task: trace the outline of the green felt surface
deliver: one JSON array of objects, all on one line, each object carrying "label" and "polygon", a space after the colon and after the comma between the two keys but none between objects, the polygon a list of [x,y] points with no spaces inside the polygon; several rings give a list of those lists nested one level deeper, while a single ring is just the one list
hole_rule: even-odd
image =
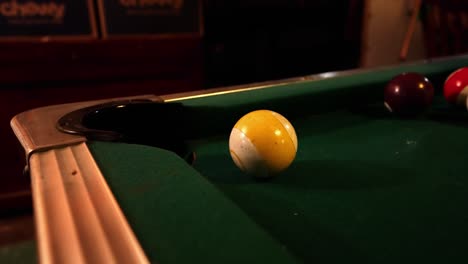
[{"label": "green felt surface", "polygon": [[221,192],[181,159],[168,151],[142,146],[96,142],[88,144],[107,179],[108,183],[150,260],[160,263],[297,263],[285,247],[249,218],[244,212],[228,199]]},{"label": "green felt surface", "polygon": [[[383,108],[383,89],[390,79],[403,72],[418,72],[428,77],[435,87],[436,94],[440,95],[443,89],[443,84],[448,75],[455,69],[468,65],[468,56],[462,56],[446,60],[436,60],[432,62],[408,64],[378,69],[370,69],[333,74],[327,74],[328,78],[318,79],[322,77],[312,76],[301,81],[281,83],[264,89],[258,89],[212,96],[192,98],[178,101],[189,109],[189,115],[188,122],[192,122],[190,131],[202,137],[228,133],[235,122],[243,115],[251,111],[259,109],[269,109],[281,113],[289,119],[301,118],[305,115],[313,115],[345,108],[367,107],[370,103],[379,102]],[[376,109],[367,109],[368,113]]]},{"label": "green felt surface", "polygon": [[29,264],[37,263],[36,252],[36,243],[32,239],[27,241],[23,241],[10,244],[6,245],[0,245],[0,263],[20,263]]},{"label": "green felt surface", "polygon": [[228,141],[224,138],[211,138],[193,143],[198,159],[194,167],[228,196],[253,219],[305,263],[341,263],[346,262],[375,263],[462,263],[468,260],[468,205],[468,173],[467,152],[468,115],[462,115],[466,123],[434,120],[429,117],[415,120],[399,120],[384,115],[377,117],[364,113],[343,110],[296,120],[295,124],[299,140],[299,150],[296,160],[288,170],[269,181],[259,182],[241,174],[231,161],[228,150]]},{"label": "green felt surface", "polygon": [[[266,262],[288,263],[296,261],[307,263],[466,263],[468,259],[468,177],[466,172],[468,168],[468,114],[464,111],[450,108],[440,95],[442,81],[453,69],[468,64],[468,60],[465,58],[437,63],[398,67],[317,81],[310,81],[281,85],[272,88],[182,101],[192,112],[199,138],[188,142],[198,156],[192,168],[176,156],[160,149],[146,146],[92,142],[89,146],[143,246],[151,258],[162,263],[203,262],[207,263]],[[257,181],[242,174],[232,163],[228,150],[228,137],[231,127],[240,115],[257,108],[267,108],[281,112],[292,121],[298,135],[299,149],[296,160],[286,172],[268,181]],[[382,105],[382,86],[395,74],[409,70],[424,73],[433,81],[439,94],[430,112],[418,118],[399,119],[387,114]]]},{"label": "green felt surface", "polygon": [[[370,102],[383,99],[383,88],[390,79],[403,72],[417,72],[429,77],[430,81],[436,86],[436,90],[441,91],[443,82],[453,70],[468,65],[468,55],[445,60],[436,60],[425,63],[415,63],[386,67],[379,69],[361,69],[356,71],[344,72],[333,74],[326,74],[327,78],[320,76],[311,76],[302,81],[281,83],[265,89],[251,90],[243,92],[230,93],[217,96],[194,98],[182,101],[184,105],[198,107],[208,106],[222,111],[226,109],[231,113],[235,108],[245,112],[260,106],[280,110],[284,112],[302,113],[321,112],[325,110],[333,110],[344,105],[352,105],[362,102]],[[219,113],[213,117],[220,117]]]},{"label": "green felt surface", "polygon": [[348,261],[370,263],[445,263],[468,260],[468,210],[467,142],[463,140],[468,132],[467,123],[435,121],[428,117],[415,120],[399,120],[394,118],[369,116],[363,113],[342,110],[295,121],[300,146],[296,161],[286,172],[268,181],[256,181],[242,174],[233,164],[230,158],[225,137],[215,137],[193,142],[192,146],[198,156],[193,169],[177,156],[159,149],[144,146],[93,142],[90,147],[146,251],[151,258],[162,263],[179,263],[189,261],[233,263],[246,260],[275,263],[290,263],[288,252],[304,262],[337,263]]}]

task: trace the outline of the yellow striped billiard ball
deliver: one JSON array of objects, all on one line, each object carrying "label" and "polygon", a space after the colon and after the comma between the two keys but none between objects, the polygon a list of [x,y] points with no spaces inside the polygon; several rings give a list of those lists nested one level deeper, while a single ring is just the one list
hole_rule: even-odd
[{"label": "yellow striped billiard ball", "polygon": [[285,117],[275,112],[268,110],[258,110],[249,113],[238,120],[231,132],[229,140],[229,147],[231,156],[234,162],[241,170],[250,175],[261,178],[271,177],[288,168],[295,158],[298,146],[297,136],[293,126]]}]

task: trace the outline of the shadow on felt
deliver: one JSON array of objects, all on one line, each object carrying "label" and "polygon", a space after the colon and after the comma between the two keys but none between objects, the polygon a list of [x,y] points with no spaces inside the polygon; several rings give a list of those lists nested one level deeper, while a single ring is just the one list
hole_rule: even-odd
[{"label": "shadow on felt", "polygon": [[229,155],[213,155],[211,156],[205,156],[200,160],[195,163],[194,168],[211,181],[222,184],[268,184],[281,185],[282,188],[292,188],[312,190],[351,190],[362,189],[385,188],[402,185],[412,180],[414,175],[410,168],[397,167],[390,162],[366,161],[342,160],[318,160],[296,161],[285,171],[277,175],[267,179],[256,179],[247,175],[239,170],[230,159]]},{"label": "shadow on felt", "polygon": [[352,190],[382,188],[387,188],[404,184],[413,179],[412,172],[409,168],[404,168],[396,167],[389,163],[373,161],[338,160],[310,160],[308,161],[297,161],[286,171],[273,182],[276,184],[280,184],[285,187],[290,188],[317,190]]}]

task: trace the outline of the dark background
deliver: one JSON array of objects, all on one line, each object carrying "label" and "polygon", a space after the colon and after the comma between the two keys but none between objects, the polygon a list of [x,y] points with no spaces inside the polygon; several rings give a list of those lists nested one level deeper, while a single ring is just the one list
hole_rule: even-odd
[{"label": "dark background", "polygon": [[[201,20],[199,13],[200,6],[197,0],[184,0],[181,9],[176,12],[174,8],[164,7],[160,7],[156,5],[144,8],[140,7],[125,7],[115,0],[101,0],[103,3],[104,8],[103,12],[107,21],[106,26],[109,34],[117,34],[121,35],[132,34],[143,34],[158,33],[162,34],[189,33],[199,31]],[[126,14],[130,9],[137,12],[142,11],[159,12],[159,16],[132,15]]]},{"label": "dark background", "polygon": [[360,55],[363,1],[293,1],[279,0],[267,1],[263,0],[249,1],[215,1],[205,1],[204,13],[205,17],[205,48],[206,86],[220,86],[283,78],[333,70],[354,68],[358,66]]}]

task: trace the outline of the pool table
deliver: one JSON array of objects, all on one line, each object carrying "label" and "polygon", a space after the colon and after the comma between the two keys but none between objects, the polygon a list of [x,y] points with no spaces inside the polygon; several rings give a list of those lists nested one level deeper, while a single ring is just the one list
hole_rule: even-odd
[{"label": "pool table", "polygon": [[[34,202],[38,260],[42,262],[88,262],[233,263],[466,263],[468,258],[468,113],[465,107],[458,108],[447,104],[442,95],[443,82],[452,71],[468,64],[468,56],[455,56],[380,68],[332,72],[264,83],[161,96],[148,95],[43,107],[18,114],[11,122],[14,131],[26,151],[27,171],[30,175]],[[269,109],[281,113],[295,126],[299,147],[295,160],[287,170],[271,178],[261,180],[245,175],[234,164],[229,154],[228,139],[232,127],[242,115],[256,109]],[[385,109],[383,102],[383,88],[391,78],[402,72],[419,72],[428,77],[435,87],[435,97],[431,108],[422,115],[407,117],[394,116]]]}]

